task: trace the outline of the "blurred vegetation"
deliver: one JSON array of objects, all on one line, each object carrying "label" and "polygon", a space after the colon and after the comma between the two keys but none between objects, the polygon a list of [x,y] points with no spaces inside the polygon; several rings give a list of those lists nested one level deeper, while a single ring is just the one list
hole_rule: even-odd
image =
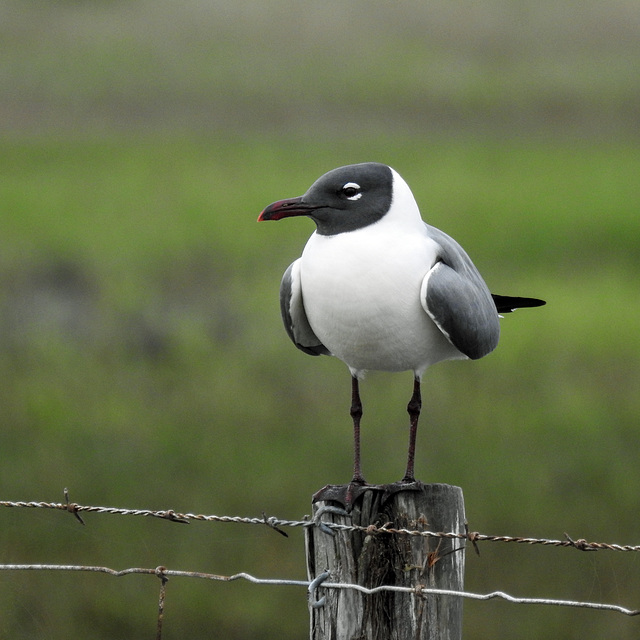
[{"label": "blurred vegetation", "polygon": [[[446,363],[427,373],[417,475],[426,481],[455,483],[464,489],[470,526],[484,533],[560,537],[638,544],[637,508],[640,383],[638,264],[640,173],[638,142],[637,5],[632,2],[525,2],[342,3],[97,1],[0,2],[3,54],[0,63],[0,498],[61,501],[64,486],[79,503],[236,515],[298,518],[309,511],[310,494],[326,483],[348,481],[351,464],[348,372],[331,358],[310,358],[293,348],[281,327],[277,300],[280,275],[300,251],[313,226],[305,219],[257,226],[257,213],[272,200],[302,193],[314,179],[332,167],[368,159],[389,163],[408,180],[427,220],[460,240],[497,293],[544,297],[547,307],[506,316],[499,350],[477,363]],[[263,577],[305,578],[303,536],[231,525],[188,525],[86,514],[86,527],[55,512],[0,510],[0,563],[57,563],[156,566],[221,573],[247,571]],[[0,572],[0,637],[140,637],[154,633],[158,584],[147,578]],[[486,544],[467,558],[467,588],[472,591],[502,590],[515,595],[597,600],[637,607],[640,584],[635,556]],[[306,594],[293,589],[171,580],[166,598],[165,637],[300,638],[307,634]],[[494,602],[465,604],[465,638],[637,638],[638,620],[601,612],[530,608]],[[363,465],[370,482],[394,481],[403,472],[411,375],[371,374],[364,385]]]}]

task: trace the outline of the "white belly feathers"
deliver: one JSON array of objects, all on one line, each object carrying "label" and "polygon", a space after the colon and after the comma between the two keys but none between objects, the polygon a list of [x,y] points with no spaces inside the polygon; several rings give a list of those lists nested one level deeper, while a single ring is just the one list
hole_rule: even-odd
[{"label": "white belly feathers", "polygon": [[444,359],[465,358],[447,339],[425,312],[419,299],[423,279],[436,262],[438,245],[426,235],[426,227],[387,235],[380,232],[380,223],[353,232],[327,236],[314,233],[307,243],[300,262],[300,273],[303,302],[310,325],[317,336],[332,353],[347,364],[353,374],[361,375],[366,370],[399,371],[412,370],[420,377],[427,367]]}]

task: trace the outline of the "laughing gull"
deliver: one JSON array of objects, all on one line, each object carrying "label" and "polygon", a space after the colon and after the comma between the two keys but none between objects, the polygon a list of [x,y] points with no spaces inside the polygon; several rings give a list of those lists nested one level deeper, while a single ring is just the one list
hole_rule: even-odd
[{"label": "laughing gull", "polygon": [[297,348],[310,355],[335,355],[348,366],[352,379],[352,415],[354,434],[354,473],[350,486],[366,486],[360,465],[360,421],[362,413],[358,382],[367,370],[414,372],[413,394],[407,408],[411,421],[407,465],[402,483],[414,483],[415,440],[421,405],[420,383],[426,368],[443,360],[482,358],[496,348],[500,334],[499,315],[523,307],[537,307],[546,303],[537,299],[492,295],[469,256],[454,239],[423,221],[410,188],[396,171],[381,163],[365,163],[336,168],[319,178],[303,196],[274,202],[260,213],[259,222],[303,215],[312,219],[317,227],[305,246],[302,256],[287,267],[280,288],[281,311],[286,331]]}]

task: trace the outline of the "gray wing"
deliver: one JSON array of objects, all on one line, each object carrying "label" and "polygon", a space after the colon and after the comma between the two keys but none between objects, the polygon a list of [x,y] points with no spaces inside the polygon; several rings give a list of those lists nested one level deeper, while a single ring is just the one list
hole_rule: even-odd
[{"label": "gray wing", "polygon": [[298,259],[289,266],[282,279],[280,289],[280,305],[283,322],[288,335],[297,348],[310,355],[332,355],[329,351],[321,342],[313,331],[308,321],[304,307],[300,282],[300,267]]},{"label": "gray wing", "polygon": [[425,277],[421,288],[421,302],[424,309],[438,327],[458,350],[471,359],[478,359],[488,354],[497,346],[500,330],[498,313],[488,288],[474,264],[459,244],[445,233],[427,224],[429,236],[441,246],[438,261]]}]

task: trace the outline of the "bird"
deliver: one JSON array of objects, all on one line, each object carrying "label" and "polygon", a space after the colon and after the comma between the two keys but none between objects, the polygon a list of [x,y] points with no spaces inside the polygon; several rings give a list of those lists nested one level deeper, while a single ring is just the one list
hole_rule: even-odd
[{"label": "bird", "polygon": [[351,414],[354,440],[353,474],[346,497],[353,500],[367,484],[361,470],[360,425],[363,413],[359,385],[366,371],[413,372],[413,390],[407,409],[409,416],[409,441],[406,469],[399,485],[415,484],[415,455],[416,437],[421,408],[421,380],[428,367],[445,360],[479,359],[493,351],[499,342],[501,314],[525,307],[544,306],[543,299],[493,295],[467,253],[452,237],[424,221],[408,183],[392,168],[381,163],[368,162],[336,168],[318,178],[302,196],[275,201],[261,211],[258,222],[306,215],[317,225],[300,256],[285,270],[280,287],[280,307],[285,330],[296,347],[311,356],[333,355],[345,363],[351,375]]}]

